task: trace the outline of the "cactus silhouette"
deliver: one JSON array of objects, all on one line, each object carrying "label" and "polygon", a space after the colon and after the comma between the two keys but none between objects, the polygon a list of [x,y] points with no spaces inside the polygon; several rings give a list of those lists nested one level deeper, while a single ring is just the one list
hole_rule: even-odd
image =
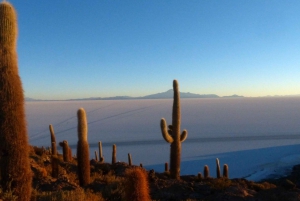
[{"label": "cactus silhouette", "polygon": [[125,184],[125,199],[123,200],[130,201],[150,201],[151,199],[149,193],[149,186],[147,176],[148,178],[147,172],[141,168],[137,167],[133,168],[131,168],[126,170],[125,175],[126,179]]},{"label": "cactus silhouette", "polygon": [[112,151],[112,164],[116,163],[117,161],[116,156],[117,148],[116,150],[116,146],[117,145],[113,144]]},{"label": "cactus silhouette", "polygon": [[20,201],[26,201],[30,200],[31,194],[31,188],[32,176],[29,159],[29,148],[25,116],[24,105],[24,98],[22,85],[18,70],[17,53],[16,47],[17,41],[17,18],[15,8],[9,3],[4,1],[0,3],[0,128],[1,132],[0,137],[0,147],[1,151],[0,158],[1,184],[4,192],[9,189],[15,197],[16,195]]},{"label": "cactus silhouette", "polygon": [[132,166],[132,158],[130,153],[128,153],[128,165],[131,166]]},{"label": "cactus silhouette", "polygon": [[86,113],[84,109],[80,108],[77,113],[78,119],[78,137],[77,150],[78,170],[78,174],[80,186],[85,186],[89,184],[90,182],[90,171],[89,150],[89,145],[87,139],[87,131],[88,133],[87,122]]},{"label": "cactus silhouette", "polygon": [[179,88],[177,80],[174,80],[173,82],[174,98],[173,102],[172,119],[172,125],[169,126],[169,129],[167,129],[167,125],[166,120],[162,118],[160,123],[162,135],[165,140],[169,143],[171,144],[170,157],[170,173],[171,177],[175,179],[179,179],[180,177],[180,171],[181,149],[181,142],[183,142],[187,137],[187,131],[185,130],[180,134],[181,113],[180,110],[180,95]]}]

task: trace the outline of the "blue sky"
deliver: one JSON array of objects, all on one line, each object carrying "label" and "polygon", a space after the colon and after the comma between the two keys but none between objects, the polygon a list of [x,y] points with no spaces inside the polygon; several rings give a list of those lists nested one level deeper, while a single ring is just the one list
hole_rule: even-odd
[{"label": "blue sky", "polygon": [[172,88],[172,79],[178,79],[181,92],[190,92],[202,94],[216,94],[222,96],[237,94],[247,96],[255,96],[300,94],[300,0],[253,0],[249,1],[243,0],[188,0],[107,0],[73,1],[10,0],[18,12],[19,35],[18,44],[19,69],[26,97],[45,99],[58,99],[100,97],[106,97],[119,95],[142,96],[165,91]]}]

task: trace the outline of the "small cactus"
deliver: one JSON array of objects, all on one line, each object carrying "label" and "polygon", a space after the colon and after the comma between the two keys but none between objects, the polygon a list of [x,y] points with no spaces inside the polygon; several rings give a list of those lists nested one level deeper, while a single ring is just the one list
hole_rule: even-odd
[{"label": "small cactus", "polygon": [[132,158],[130,153],[128,153],[128,162],[129,166],[132,166]]},{"label": "small cactus", "polygon": [[95,161],[98,161],[98,156],[97,151],[93,152],[95,153]]},{"label": "small cactus", "polygon": [[204,177],[205,179],[209,178],[209,168],[206,164],[204,167]]},{"label": "small cactus", "polygon": [[181,142],[185,141],[187,137],[187,131],[185,130],[180,134],[181,115],[180,112],[180,95],[179,88],[177,80],[174,80],[173,82],[174,98],[173,102],[172,119],[172,125],[169,126],[169,129],[167,129],[167,125],[166,120],[162,117],[160,124],[162,135],[165,140],[166,141],[171,144],[170,157],[170,171],[171,177],[175,179],[179,179],[180,177],[180,171],[181,149]]},{"label": "small cactus", "polygon": [[167,161],[165,164],[165,172],[169,172],[169,169]]},{"label": "small cactus", "polygon": [[148,176],[146,171],[138,167],[134,167],[136,168],[131,168],[126,170],[125,175],[125,196],[124,200],[129,201],[150,201],[151,199],[149,193],[149,191]]},{"label": "small cactus", "polygon": [[202,178],[202,174],[199,172],[197,176],[197,177],[200,181]]},{"label": "small cactus", "polygon": [[114,144],[112,148],[112,164],[115,164],[117,161],[116,156],[117,148],[116,150],[116,145]]},{"label": "small cactus", "polygon": [[216,158],[216,163],[217,169],[216,167],[217,178],[221,178],[221,172],[220,167],[220,163],[218,158]]},{"label": "small cactus", "polygon": [[56,139],[54,131],[52,124],[50,124],[49,127],[50,135],[51,139],[51,143],[54,142],[56,142]]},{"label": "small cactus", "polygon": [[229,178],[229,169],[227,164],[224,164],[223,169],[223,177],[225,178]]},{"label": "small cactus", "polygon": [[65,139],[64,141],[59,143],[59,144],[63,149],[63,158],[64,162],[69,162],[70,160],[70,156],[69,149],[70,151],[68,144],[68,143]]},{"label": "small cactus", "polygon": [[80,186],[85,186],[89,184],[90,182],[90,170],[89,149],[89,145],[87,139],[87,131],[88,133],[87,122],[86,113],[84,109],[80,108],[77,113],[78,119],[78,137],[77,150],[78,170],[78,174]]},{"label": "small cactus", "polygon": [[104,159],[102,149],[102,142],[100,141],[98,142],[99,152],[99,161],[103,163],[104,161]]}]

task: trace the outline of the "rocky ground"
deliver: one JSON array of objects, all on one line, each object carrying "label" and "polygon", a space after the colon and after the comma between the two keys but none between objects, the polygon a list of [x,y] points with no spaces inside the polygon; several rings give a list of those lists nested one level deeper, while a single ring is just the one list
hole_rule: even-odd
[{"label": "rocky ground", "polygon": [[[290,175],[277,179],[272,179],[260,182],[249,181],[244,179],[210,178],[207,179],[199,178],[195,175],[182,176],[180,180],[170,179],[168,173],[157,173],[152,170],[148,171],[150,191],[152,200],[211,200],[218,201],[231,200],[235,201],[244,200],[254,201],[267,200],[280,201],[287,200],[300,200],[300,165],[296,165]],[[67,163],[60,160],[60,169],[58,178],[51,178],[51,159],[49,154],[40,152],[36,150],[31,153],[31,167],[34,174],[33,187],[37,193],[45,192],[74,191],[80,188],[78,185],[76,159]],[[84,190],[94,193],[100,193],[104,200],[122,200],[123,187],[122,186],[125,179],[124,174],[125,170],[130,167],[128,164],[119,162],[115,164],[103,163],[91,160],[91,177],[92,183]]]}]

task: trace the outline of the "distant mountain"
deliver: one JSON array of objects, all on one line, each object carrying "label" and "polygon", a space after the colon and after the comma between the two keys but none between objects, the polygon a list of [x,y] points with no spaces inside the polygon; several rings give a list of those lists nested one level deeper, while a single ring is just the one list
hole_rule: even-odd
[{"label": "distant mountain", "polygon": [[[162,99],[173,98],[174,93],[173,90],[173,89],[171,89],[165,92],[149,95],[142,97],[139,98],[141,99]],[[180,92],[180,98],[218,98],[220,97],[214,94],[206,94],[202,95],[198,94],[194,94],[189,92]]]},{"label": "distant mountain", "polygon": [[42,101],[39,99],[35,99],[27,97],[25,97],[25,101]]},{"label": "distant mountain", "polygon": [[243,98],[245,96],[241,96],[234,94],[234,95],[228,96],[224,96],[221,98]]},{"label": "distant mountain", "polygon": [[[108,97],[101,98],[101,97],[80,98],[76,99],[69,99],[66,101],[83,100],[120,100],[139,99],[169,99],[173,98],[174,92],[173,94],[173,89],[168,90],[168,91],[139,97],[122,96]],[[196,94],[188,92],[180,92],[180,98],[221,98],[221,97],[217,95],[213,94]],[[235,95],[229,96],[223,96],[222,98],[239,98],[244,96],[240,96],[233,94]],[[42,100],[30,98],[26,97],[25,101],[42,101]]]}]

